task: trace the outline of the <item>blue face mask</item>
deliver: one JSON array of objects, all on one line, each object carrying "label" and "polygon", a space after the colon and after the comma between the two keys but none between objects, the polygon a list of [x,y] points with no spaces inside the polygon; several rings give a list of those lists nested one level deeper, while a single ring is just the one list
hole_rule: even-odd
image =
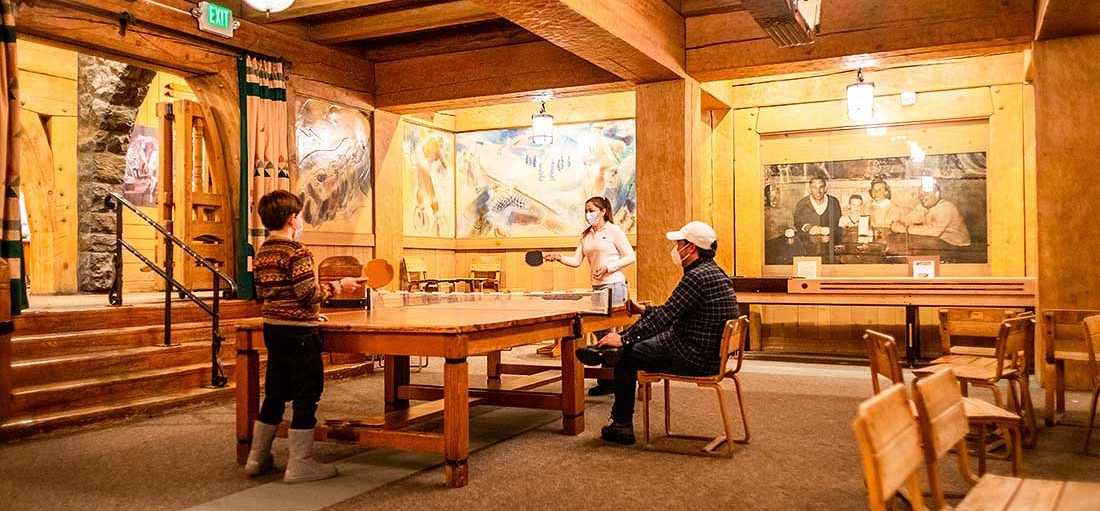
[{"label": "blue face mask", "polygon": [[600,218],[599,212],[593,211],[587,211],[585,215],[586,220],[589,225],[594,226],[597,224]]}]

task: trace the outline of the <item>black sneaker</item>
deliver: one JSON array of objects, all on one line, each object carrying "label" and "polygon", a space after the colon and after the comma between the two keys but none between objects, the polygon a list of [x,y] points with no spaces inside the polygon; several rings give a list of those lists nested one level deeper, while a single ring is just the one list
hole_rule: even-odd
[{"label": "black sneaker", "polygon": [[613,394],[615,390],[613,383],[606,381],[598,380],[596,385],[587,390],[587,395],[592,396],[601,396],[611,394]]},{"label": "black sneaker", "polygon": [[583,348],[579,348],[575,351],[577,359],[583,364],[587,366],[601,366],[604,362],[604,355],[600,350],[594,347],[585,347]]},{"label": "black sneaker", "polygon": [[632,422],[620,422],[612,420],[611,423],[601,429],[601,438],[606,441],[619,444],[628,445],[632,445],[636,442]]}]

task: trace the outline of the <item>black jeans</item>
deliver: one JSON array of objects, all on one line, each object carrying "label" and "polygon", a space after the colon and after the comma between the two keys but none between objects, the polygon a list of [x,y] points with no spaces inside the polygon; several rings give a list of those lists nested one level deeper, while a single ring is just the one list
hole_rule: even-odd
[{"label": "black jeans", "polygon": [[269,352],[265,377],[265,394],[258,418],[262,423],[277,425],[282,421],[286,401],[292,401],[293,415],[291,429],[313,429],[316,423],[316,412],[323,389],[324,379],[321,335],[318,327],[269,324],[264,323],[264,342]]},{"label": "black jeans", "polygon": [[631,423],[633,418],[637,388],[637,371],[657,372],[686,375],[701,374],[699,370],[659,346],[655,338],[648,338],[624,348],[623,357],[615,367],[614,372],[615,397],[611,412],[612,420],[621,423]]}]

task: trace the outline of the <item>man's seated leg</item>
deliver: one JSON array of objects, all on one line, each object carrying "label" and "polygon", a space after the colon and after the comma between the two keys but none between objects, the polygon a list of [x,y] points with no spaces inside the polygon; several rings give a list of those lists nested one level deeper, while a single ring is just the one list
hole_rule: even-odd
[{"label": "man's seated leg", "polygon": [[663,350],[654,339],[650,338],[638,342],[622,350],[622,358],[615,367],[614,375],[615,397],[612,408],[610,424],[601,430],[601,437],[606,441],[628,445],[634,444],[636,441],[633,429],[633,419],[635,403],[635,394],[637,387],[637,370],[643,370],[654,372],[681,372],[687,369],[683,362]]}]

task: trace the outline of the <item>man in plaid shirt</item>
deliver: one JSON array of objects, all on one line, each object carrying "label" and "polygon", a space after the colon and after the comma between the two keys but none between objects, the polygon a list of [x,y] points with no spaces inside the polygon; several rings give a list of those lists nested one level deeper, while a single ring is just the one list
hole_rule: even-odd
[{"label": "man in plaid shirt", "polygon": [[670,255],[673,262],[683,268],[683,276],[665,304],[646,306],[628,302],[628,307],[642,315],[639,320],[621,333],[609,333],[601,339],[596,349],[584,348],[577,350],[578,360],[587,365],[614,365],[615,400],[612,408],[610,424],[602,429],[601,435],[604,440],[629,445],[634,443],[633,418],[638,370],[685,375],[715,375],[720,369],[718,353],[726,320],[738,318],[739,310],[731,279],[713,260],[717,247],[715,230],[703,222],[692,221],[679,230],[667,233],[666,238],[674,242]]}]

